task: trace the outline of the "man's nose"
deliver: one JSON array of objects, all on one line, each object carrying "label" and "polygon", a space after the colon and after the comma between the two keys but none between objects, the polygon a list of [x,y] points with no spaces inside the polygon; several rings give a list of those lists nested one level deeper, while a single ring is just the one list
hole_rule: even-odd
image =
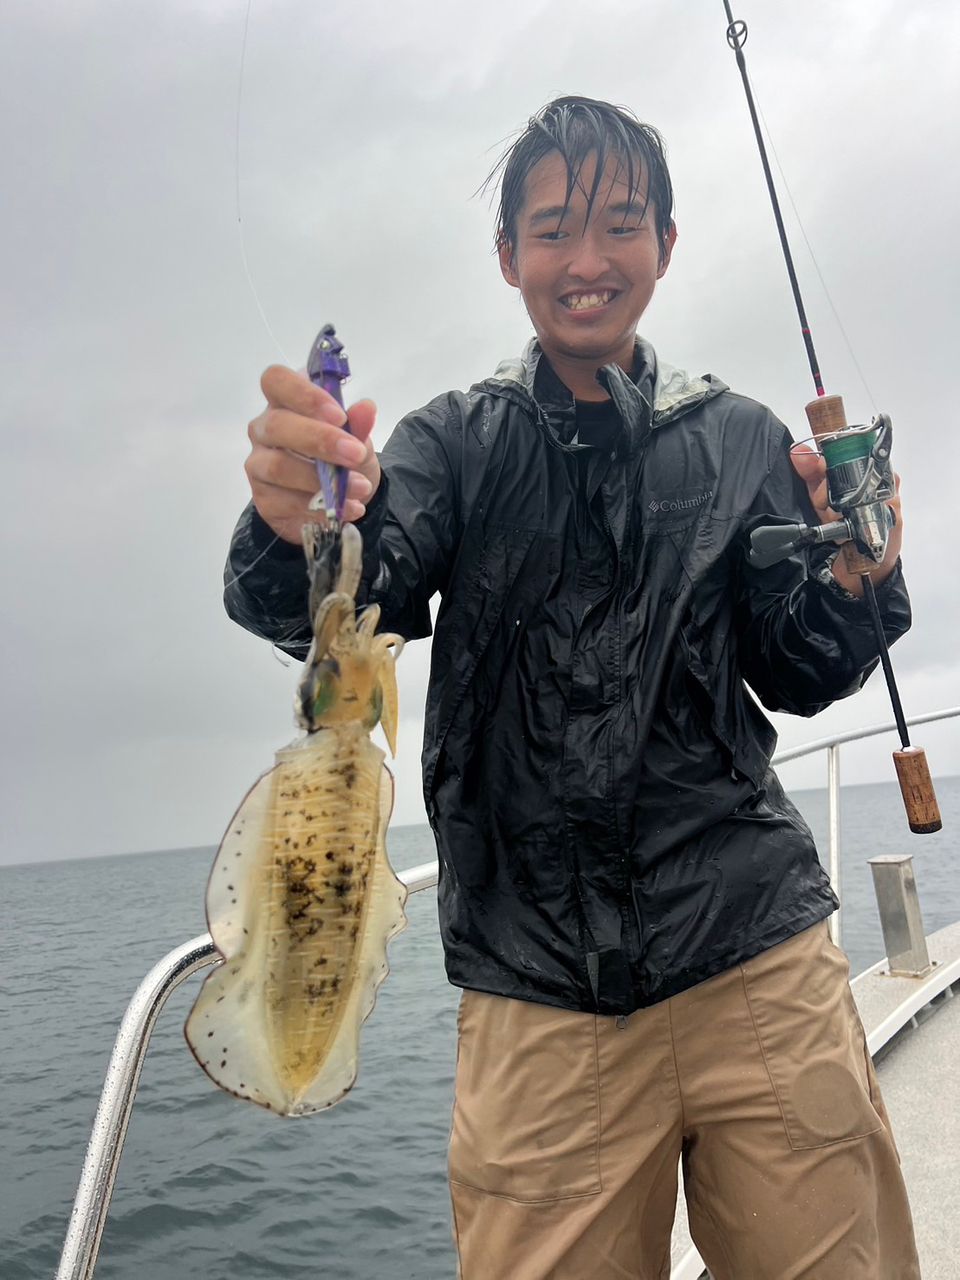
[{"label": "man's nose", "polygon": [[610,263],[604,247],[589,230],[583,236],[571,240],[572,255],[568,263],[568,272],[571,277],[589,282],[597,279],[607,272]]}]

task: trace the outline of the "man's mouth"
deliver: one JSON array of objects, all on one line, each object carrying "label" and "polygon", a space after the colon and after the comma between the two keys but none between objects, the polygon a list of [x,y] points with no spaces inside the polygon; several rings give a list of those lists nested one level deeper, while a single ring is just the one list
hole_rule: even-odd
[{"label": "man's mouth", "polygon": [[590,292],[572,293],[564,296],[559,300],[568,309],[574,311],[584,311],[598,308],[608,304],[620,291],[609,289]]}]

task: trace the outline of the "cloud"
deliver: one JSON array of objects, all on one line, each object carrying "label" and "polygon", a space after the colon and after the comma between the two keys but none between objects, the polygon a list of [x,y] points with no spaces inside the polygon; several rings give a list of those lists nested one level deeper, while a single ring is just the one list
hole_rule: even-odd
[{"label": "cloud", "polygon": [[[0,62],[8,181],[0,240],[5,285],[15,304],[4,317],[5,556],[0,569],[5,641],[4,861],[213,842],[249,783],[293,729],[289,709],[295,674],[221,614],[221,567],[232,524],[244,501],[245,422],[260,409],[259,371],[281,355],[262,324],[239,257],[234,151],[243,4],[175,4],[145,12],[102,0],[19,9],[7,16]],[[450,387],[467,386],[524,343],[530,326],[490,254],[492,210],[475,193],[505,139],[555,92],[587,92],[629,104],[666,133],[678,196],[679,248],[649,315],[648,335],[669,360],[723,379],[774,408],[799,436],[810,386],[732,55],[719,22],[668,3],[603,2],[586,12],[572,1],[390,6],[357,0],[319,7],[298,3],[251,5],[242,100],[239,186],[245,248],[256,293],[285,354],[300,364],[320,323],[335,319],[353,358],[352,396],[371,395],[380,404],[379,442],[402,414]],[[958,109],[960,18],[953,7],[931,1],[900,9],[846,2],[768,9],[750,28],[750,70],[810,241],[878,406],[893,414],[909,524],[906,547],[917,625],[894,652],[909,711],[960,699],[955,647],[960,608],[950,572],[949,519],[956,504],[952,410],[959,252],[956,240]],[[843,389],[854,419],[873,411],[788,211],[800,272],[830,389]],[[419,718],[426,678],[426,644],[401,658],[402,731],[397,820],[419,821]],[[790,741],[886,715],[876,676],[869,692],[817,722],[781,726]],[[939,758],[959,765],[947,741]]]}]

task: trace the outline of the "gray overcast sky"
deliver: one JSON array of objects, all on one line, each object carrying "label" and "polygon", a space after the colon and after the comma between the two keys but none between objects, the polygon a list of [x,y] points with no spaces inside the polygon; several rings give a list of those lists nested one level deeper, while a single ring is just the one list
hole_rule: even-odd
[{"label": "gray overcast sky", "polygon": [[[249,265],[279,350],[265,329],[244,277],[236,226],[234,143],[244,0],[12,2],[5,6],[0,98],[5,198],[2,206],[4,503],[4,816],[0,861],[11,862],[215,843],[246,789],[293,733],[291,700],[297,672],[225,618],[219,598],[223,555],[245,492],[246,421],[260,409],[259,371],[285,356],[300,366],[321,322],[336,321],[356,371],[350,397],[372,396],[381,407],[380,443],[400,415],[450,387],[466,387],[525,342],[530,325],[490,254],[491,208],[473,194],[507,138],[548,97],[575,91],[626,103],[665,132],[677,194],[678,250],[642,328],[666,359],[766,402],[802,436],[809,380],[720,0],[526,0],[252,2],[243,95],[240,184]],[[960,703],[955,546],[944,537],[958,503],[953,355],[957,344],[960,9],[953,0],[808,0],[807,4],[739,1],[752,80],[811,242],[877,406],[893,416],[909,526],[905,554],[917,620],[894,654],[908,713]],[[873,413],[788,208],[788,219],[828,389],[844,393],[851,421]],[[420,642],[401,657],[402,722],[395,823],[423,821],[419,784],[420,723],[429,647]],[[890,717],[879,676],[862,695],[809,723],[778,717],[783,746]],[[935,726],[921,733],[936,773],[960,772],[958,734]],[[845,760],[847,780],[890,778],[889,739]],[[787,785],[820,785],[821,763],[784,771]]]}]

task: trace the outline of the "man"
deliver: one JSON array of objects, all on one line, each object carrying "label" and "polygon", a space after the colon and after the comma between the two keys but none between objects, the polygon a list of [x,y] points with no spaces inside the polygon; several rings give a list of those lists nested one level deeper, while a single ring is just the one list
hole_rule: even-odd
[{"label": "man", "polygon": [[[504,279],[520,291],[538,337],[526,353],[468,391],[445,394],[401,421],[379,461],[369,444],[374,408],[365,402],[350,410],[351,439],[332,400],[289,369],[269,369],[262,380],[268,408],[250,424],[252,505],[240,520],[231,553],[227,607],[244,626],[302,653],[308,634],[300,541],[319,457],[351,467],[349,514],[364,532],[364,588],[383,607],[383,626],[413,638],[430,634],[429,599],[440,592],[425,729],[423,789],[440,856],[439,914],[450,980],[464,989],[450,1165],[462,1280],[596,1280],[667,1277],[678,1162],[683,1158],[691,1231],[716,1280],[914,1280],[919,1274],[898,1160],[848,988],[846,961],[828,940],[825,919],[837,906],[807,828],[768,767],[775,735],[743,683],[769,708],[809,715],[860,687],[878,657],[859,581],[824,549],[758,572],[744,558],[748,528],[773,519],[827,519],[822,463],[809,453],[791,461],[787,431],[764,407],[735,395],[716,378],[691,378],[663,364],[635,330],[675,247],[671,184],[658,134],[623,111],[589,99],[563,98],[543,109],[504,157],[497,243]],[[899,519],[874,577],[890,641],[909,627],[909,610],[898,566]]]}]

